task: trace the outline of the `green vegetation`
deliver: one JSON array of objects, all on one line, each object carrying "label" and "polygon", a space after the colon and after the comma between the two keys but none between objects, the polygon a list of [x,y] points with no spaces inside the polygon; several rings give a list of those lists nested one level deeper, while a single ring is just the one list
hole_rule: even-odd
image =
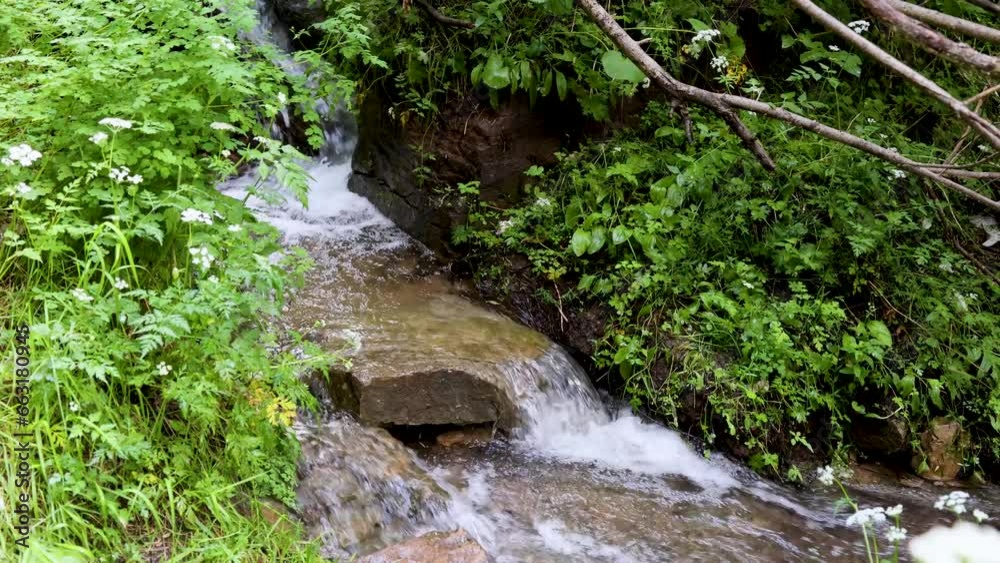
[{"label": "green vegetation", "polygon": [[[742,116],[778,162],[778,172],[768,175],[715,115],[692,108],[692,138],[688,140],[682,123],[596,25],[568,1],[437,3],[439,11],[474,24],[472,30],[439,23],[415,5],[407,12],[390,0],[330,1],[322,52],[340,68],[351,69],[363,89],[379,87],[390,93],[398,119],[434,120],[439,107],[473,87],[486,88],[494,107],[513,96],[564,100],[598,122],[621,115],[629,95],[647,100],[638,123],[561,155],[557,168],[528,170],[535,182],[522,207],[499,211],[485,202],[453,238],[483,265],[478,275],[504,277],[493,258],[498,252],[528,256],[541,298],[568,308],[606,304],[612,312],[595,361],[620,373],[634,405],[650,407],[673,422],[699,423],[706,439],[746,453],[755,468],[797,479],[801,471],[788,459],[795,449],[846,456],[852,424],[862,417],[902,419],[911,430],[912,449],[919,453],[918,434],[935,415],[955,417],[971,432],[973,446],[964,454],[967,471],[977,471],[1000,462],[1000,383],[997,284],[962,254],[983,240],[971,218],[987,211],[876,158],[783,124],[747,114]],[[682,82],[761,99],[925,161],[944,160],[958,143],[960,161],[972,163],[993,150],[963,135],[964,125],[904,81],[866,59],[785,2],[760,2],[740,10],[721,3],[621,1],[606,6],[645,50]],[[963,99],[977,94],[985,83],[975,73],[928,55],[891,36],[879,23],[867,20],[856,28]],[[930,7],[987,24],[989,16],[968,3],[930,2]],[[329,22],[348,9],[379,16],[345,34]],[[843,3],[821,3],[843,22],[871,18]],[[996,114],[995,95],[979,107],[985,115]],[[990,196],[990,184],[972,182],[974,188]],[[991,46],[972,40],[970,44],[989,53]],[[474,183],[455,191],[462,197]]]},{"label": "green vegetation", "polygon": [[0,553],[27,561],[145,561],[168,555],[174,561],[285,561],[318,559],[315,546],[303,544],[295,526],[273,526],[259,515],[266,496],[294,507],[298,445],[289,428],[297,407],[315,403],[297,374],[330,359],[309,348],[306,361],[290,352],[298,336],[278,333],[270,323],[309,262],[294,252],[275,262],[268,257],[280,248],[274,228],[256,222],[240,202],[218,195],[213,184],[250,164],[304,193],[304,173],[292,162],[300,153],[269,139],[259,117],[275,116],[284,98],[299,99],[299,88],[258,48],[237,41],[236,32],[254,24],[252,7],[234,3],[224,11],[180,0],[137,2],[11,0],[0,11],[0,153],[15,160],[0,167],[0,207],[3,339],[2,379],[5,396],[14,398],[14,327],[26,325],[31,335],[18,353],[30,357],[30,365],[15,375],[31,380],[25,429],[15,408],[0,409],[1,487],[4,499],[17,499],[15,448],[23,441],[30,445],[32,524],[28,550],[17,549],[13,506],[0,511]]}]

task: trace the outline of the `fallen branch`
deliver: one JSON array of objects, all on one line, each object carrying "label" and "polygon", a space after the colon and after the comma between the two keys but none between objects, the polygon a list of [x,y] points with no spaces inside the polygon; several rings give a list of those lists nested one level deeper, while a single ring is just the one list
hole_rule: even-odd
[{"label": "fallen branch", "polygon": [[740,138],[744,145],[768,171],[776,170],[776,165],[755,135],[728,106],[721,102],[717,94],[680,82],[668,73],[646,53],[636,41],[630,37],[597,0],[577,0],[581,7],[621,50],[631,60],[658,86],[675,100],[683,102],[692,102],[708,108],[724,120],[733,132]]},{"label": "fallen branch", "polygon": [[954,41],[905,14],[896,8],[896,3],[889,0],[862,0],[863,4],[878,18],[888,23],[911,42],[934,55],[939,56],[957,63],[967,65],[992,76],[1000,74],[1000,59],[980,52],[970,46]]},{"label": "fallen branch", "polygon": [[936,26],[983,40],[1000,43],[1000,30],[946,14],[901,0],[890,0],[891,5],[896,9],[906,15]]},{"label": "fallen branch", "polygon": [[908,66],[849,28],[839,20],[826,12],[810,0],[792,0],[792,3],[801,9],[822,25],[839,36],[844,40],[880,63],[886,66],[927,93],[952,110],[959,118],[968,123],[995,148],[1000,149],[1000,130],[990,122],[972,111],[964,104],[934,82]]},{"label": "fallen branch", "polygon": [[769,171],[775,166],[759,141],[738,117],[735,110],[740,109],[783,121],[800,128],[811,131],[836,142],[855,148],[962,194],[996,211],[1000,211],[1000,203],[991,199],[928,168],[923,164],[907,158],[898,153],[846,132],[763,102],[740,96],[711,92],[679,81],[670,75],[639,46],[614,20],[597,0],[577,0],[581,7],[609,37],[618,48],[649,77],[652,82],[662,89],[675,100],[694,103],[710,109],[721,116]]},{"label": "fallen branch", "polygon": [[968,2],[995,14],[1000,15],[1000,4],[995,3],[991,0],[967,0]]},{"label": "fallen branch", "polygon": [[475,28],[475,24],[471,21],[463,20],[444,15],[440,12],[428,2],[425,0],[413,0],[425,10],[432,19],[444,25],[467,28],[470,29]]}]

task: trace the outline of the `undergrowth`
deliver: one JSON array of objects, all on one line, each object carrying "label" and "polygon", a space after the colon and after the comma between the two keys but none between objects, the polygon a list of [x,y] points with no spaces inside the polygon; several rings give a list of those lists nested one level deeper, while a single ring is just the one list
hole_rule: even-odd
[{"label": "undergrowth", "polygon": [[[278,176],[304,199],[305,175],[295,162],[302,154],[269,138],[260,120],[273,117],[289,100],[305,99],[300,87],[270,60],[276,55],[238,39],[254,22],[251,2],[193,3],[184,1],[10,0],[0,7],[0,157],[0,232],[3,408],[0,412],[0,492],[7,505],[0,513],[0,553],[26,561],[318,561],[318,547],[302,541],[297,524],[273,523],[262,517],[266,497],[293,508],[298,445],[289,428],[298,407],[315,406],[298,373],[333,361],[292,334],[278,333],[271,322],[309,264],[303,252],[282,251],[275,228],[256,222],[242,203],[217,194],[216,181],[255,165],[263,178]],[[13,509],[23,490],[12,451],[25,445],[30,453],[30,530],[24,550]],[[14,347],[16,333],[29,332],[25,347]],[[15,354],[29,356],[29,366],[15,366]],[[28,391],[15,388],[15,377],[29,380]]]}]

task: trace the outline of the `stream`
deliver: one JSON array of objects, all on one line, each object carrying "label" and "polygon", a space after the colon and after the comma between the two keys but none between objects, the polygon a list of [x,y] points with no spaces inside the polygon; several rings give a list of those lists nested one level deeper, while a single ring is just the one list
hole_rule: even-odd
[{"label": "stream", "polygon": [[[318,386],[324,408],[319,415],[301,417],[294,429],[303,445],[298,511],[309,532],[322,540],[324,556],[350,558],[434,530],[464,529],[498,562],[819,561],[861,561],[867,559],[859,531],[848,529],[834,489],[797,490],[767,482],[720,455],[702,456],[677,432],[646,422],[600,395],[570,355],[545,337],[479,305],[441,272],[429,252],[399,229],[364,198],[348,190],[352,136],[335,127],[327,136],[331,146],[306,166],[312,179],[308,210],[294,202],[273,206],[249,196],[247,205],[284,234],[286,244],[304,247],[316,262],[305,287],[289,305],[284,321],[326,348],[352,360],[348,381],[362,388],[358,396],[337,397],[345,383]],[[905,524],[912,535],[953,519],[932,508],[935,498],[951,489],[892,485],[857,486],[850,491],[862,506],[904,505]],[[453,404],[459,425],[474,425],[486,439],[467,444],[441,445],[431,439],[405,445],[381,427],[446,425],[440,405]],[[253,174],[220,185],[224,194],[244,200]],[[995,514],[995,492],[974,491],[978,507]]]}]

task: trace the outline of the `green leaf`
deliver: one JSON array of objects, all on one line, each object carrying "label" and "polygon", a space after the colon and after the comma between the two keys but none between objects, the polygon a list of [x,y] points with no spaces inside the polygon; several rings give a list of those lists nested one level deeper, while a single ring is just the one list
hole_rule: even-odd
[{"label": "green leaf", "polygon": [[625,226],[620,225],[612,229],[612,241],[614,245],[619,245],[625,243],[631,235],[631,231]]},{"label": "green leaf", "polygon": [[558,71],[555,74],[557,93],[560,100],[565,100],[567,93],[567,81],[565,76],[562,72]]},{"label": "green leaf", "polygon": [[503,59],[498,53],[492,53],[489,58],[483,70],[482,77],[483,81],[488,87],[498,90],[507,87],[510,83],[510,71]]},{"label": "green leaf", "polygon": [[33,260],[38,262],[42,262],[42,258],[39,252],[32,248],[25,248],[14,253],[14,256],[22,256],[28,259]]},{"label": "green leaf", "polygon": [[606,74],[614,80],[618,80],[636,83],[640,83],[647,77],[632,61],[628,59],[618,51],[610,50],[603,54],[601,60],[603,68]]},{"label": "green leaf", "polygon": [[591,232],[591,241],[587,250],[588,255],[599,251],[605,245],[606,239],[606,229],[602,227],[595,227]]},{"label": "green leaf", "polygon": [[867,328],[869,333],[874,340],[882,346],[887,348],[892,346],[892,337],[891,333],[884,323],[880,321],[869,321],[867,324]]},{"label": "green leaf", "polygon": [[579,228],[573,235],[570,244],[571,249],[576,256],[581,256],[586,253],[591,245],[592,239],[590,232]]}]

